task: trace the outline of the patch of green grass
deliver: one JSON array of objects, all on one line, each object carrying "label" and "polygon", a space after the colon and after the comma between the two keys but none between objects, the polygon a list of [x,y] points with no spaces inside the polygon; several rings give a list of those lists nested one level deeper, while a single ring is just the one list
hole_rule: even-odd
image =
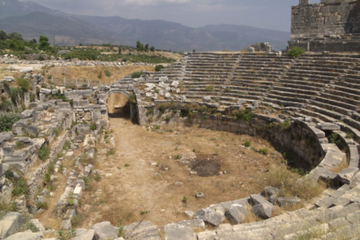
[{"label": "patch of green grass", "polygon": [[251,145],[251,141],[245,141],[245,143],[243,145],[246,147],[250,147]]},{"label": "patch of green grass", "polygon": [[50,155],[50,151],[51,151],[49,146],[46,144],[44,144],[39,150],[38,155],[41,160],[46,161],[44,160],[48,159],[49,155]]},{"label": "patch of green grass", "polygon": [[144,215],[149,213],[149,211],[148,210],[144,210],[139,213],[142,215]]},{"label": "patch of green grass", "polygon": [[266,156],[268,153],[268,149],[266,148],[262,148],[258,150],[259,153]]},{"label": "patch of green grass", "polygon": [[135,72],[131,74],[131,78],[140,78],[143,74],[143,72],[141,71],[137,71],[139,72]]}]

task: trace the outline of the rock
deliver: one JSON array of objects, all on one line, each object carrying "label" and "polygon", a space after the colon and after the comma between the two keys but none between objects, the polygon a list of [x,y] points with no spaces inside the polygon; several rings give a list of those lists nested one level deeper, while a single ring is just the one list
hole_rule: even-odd
[{"label": "rock", "polygon": [[172,87],[177,88],[178,88],[179,84],[179,82],[177,81],[173,81],[171,85]]},{"label": "rock", "polygon": [[167,99],[171,98],[171,94],[168,92],[165,93],[165,98]]},{"label": "rock", "polygon": [[193,211],[184,211],[184,212],[190,219],[194,218],[195,214]]},{"label": "rock", "polygon": [[30,231],[26,231],[28,232],[23,232],[14,234],[4,240],[42,240],[43,238],[43,234],[41,233],[33,233]]},{"label": "rock", "polygon": [[204,98],[203,96],[203,101],[206,102],[210,102],[211,101],[211,97],[209,96],[205,96]]},{"label": "rock", "polygon": [[104,240],[117,238],[117,230],[114,226],[113,227],[109,221],[105,221],[105,222],[98,223],[92,226],[91,229],[93,229],[95,231],[95,235],[97,236],[99,240]]},{"label": "rock", "polygon": [[182,221],[177,224],[189,227],[193,229],[194,230],[201,230],[205,229],[205,224],[203,220],[201,219],[191,219],[193,220],[183,221]]},{"label": "rock", "polygon": [[267,219],[272,217],[272,211],[274,206],[270,204],[257,204],[252,207],[252,212],[256,215],[262,218]]},{"label": "rock", "polygon": [[246,217],[247,209],[243,206],[239,204],[234,204],[226,211],[225,215],[229,222],[233,224],[239,224],[244,221]]},{"label": "rock", "polygon": [[95,231],[92,229],[89,230],[85,229],[76,229],[76,233],[75,237],[71,238],[71,240],[93,240],[95,235]]},{"label": "rock", "polygon": [[38,219],[31,219],[29,222],[33,224],[40,232],[45,232],[45,228],[40,222]]},{"label": "rock", "polygon": [[195,197],[197,198],[201,198],[205,197],[204,193],[202,192],[196,192]]},{"label": "rock", "polygon": [[31,67],[27,67],[22,69],[18,72],[23,73],[29,73],[33,71],[33,68]]},{"label": "rock", "polygon": [[219,226],[225,219],[223,215],[219,213],[212,209],[201,209],[195,212],[195,217],[198,219],[203,219],[203,221],[213,225],[215,226]]},{"label": "rock", "polygon": [[66,159],[70,159],[74,157],[74,152],[72,151],[70,151],[66,153],[65,157]]},{"label": "rock", "polygon": [[0,223],[1,229],[0,234],[0,238],[4,238],[3,239],[20,231],[23,222],[21,214],[20,214],[16,212],[8,212],[1,218]]},{"label": "rock", "polygon": [[176,182],[175,181],[175,186],[182,186],[184,184],[180,181]]},{"label": "rock", "polygon": [[291,198],[284,197],[280,197],[277,199],[277,203],[278,203],[280,207],[288,207],[296,205],[300,203],[301,201],[301,199],[297,197]]},{"label": "rock", "polygon": [[15,78],[11,76],[5,76],[4,75],[3,80],[9,82],[14,82],[15,80]]},{"label": "rock", "polygon": [[194,240],[196,239],[194,234],[191,228],[186,226],[172,223],[173,224],[168,224],[164,226],[165,239],[168,240],[176,240],[180,239],[185,240]]}]

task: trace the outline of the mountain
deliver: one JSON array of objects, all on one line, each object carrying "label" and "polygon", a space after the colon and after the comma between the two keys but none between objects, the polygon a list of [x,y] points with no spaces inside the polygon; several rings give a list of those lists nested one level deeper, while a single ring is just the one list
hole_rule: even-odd
[{"label": "mountain", "polygon": [[19,32],[26,39],[38,38],[38,36],[43,35],[49,37],[52,41],[55,35],[55,43],[59,45],[76,45],[80,43],[87,44],[99,44],[106,43],[128,45],[134,46],[137,40],[148,44],[157,48],[178,51],[191,51],[194,49],[197,51],[218,51],[227,50],[238,51],[256,42],[268,42],[272,45],[274,49],[279,50],[285,49],[291,33],[272,30],[263,29],[240,25],[221,24],[217,25],[209,25],[198,28],[193,28],[177,23],[160,20],[150,20],[128,19],[117,17],[105,17],[83,16],[73,15],[49,9],[37,4],[28,2],[24,3],[14,0],[0,0],[1,5],[0,12],[6,12],[8,17],[0,19],[0,29],[9,32]]},{"label": "mountain", "polygon": [[0,19],[3,19],[8,17],[25,15],[33,12],[40,11],[46,12],[49,13],[55,13],[56,11],[33,2],[20,2],[16,0],[0,0]]},{"label": "mountain", "polygon": [[81,42],[87,44],[101,44],[105,42],[120,43],[114,39],[106,37],[113,34],[112,33],[93,24],[66,17],[57,16],[44,12],[34,12],[23,16],[9,17],[0,21],[0,29],[1,29],[7,32],[18,32],[26,39],[37,39],[41,35],[47,36],[52,44],[54,39],[57,45],[77,45]]}]

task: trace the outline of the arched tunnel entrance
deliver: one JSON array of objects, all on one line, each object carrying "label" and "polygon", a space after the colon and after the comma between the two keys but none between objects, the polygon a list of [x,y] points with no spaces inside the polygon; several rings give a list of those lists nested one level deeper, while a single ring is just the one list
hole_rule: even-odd
[{"label": "arched tunnel entrance", "polygon": [[114,118],[123,118],[131,120],[131,111],[130,102],[128,98],[125,94],[119,93],[112,93],[108,98],[107,100],[108,112],[109,117]]},{"label": "arched tunnel entrance", "polygon": [[110,92],[106,100],[108,111],[108,116],[111,118],[122,118],[130,120],[135,124],[138,124],[138,111],[136,101],[132,101],[130,100],[131,94],[130,95],[126,92]]}]

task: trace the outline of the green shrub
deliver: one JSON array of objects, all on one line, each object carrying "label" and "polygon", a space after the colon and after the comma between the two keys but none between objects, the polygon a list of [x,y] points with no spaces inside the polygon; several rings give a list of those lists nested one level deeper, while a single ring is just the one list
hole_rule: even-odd
[{"label": "green shrub", "polygon": [[44,161],[44,160],[48,159],[48,158],[50,154],[50,147],[46,144],[44,144],[39,150],[39,151],[38,155],[40,159]]},{"label": "green shrub", "polygon": [[158,71],[156,72],[161,71],[162,68],[163,70],[164,66],[162,65],[156,65],[155,67],[155,71]]},{"label": "green shrub", "polygon": [[0,132],[7,132],[12,130],[12,125],[19,120],[20,120],[20,115],[15,113],[4,113],[0,114]]},{"label": "green shrub", "polygon": [[83,221],[83,216],[80,214],[78,214],[74,216],[71,220],[72,227],[76,227],[80,225]]},{"label": "green shrub", "polygon": [[16,141],[16,145],[17,149],[21,149],[25,147],[25,144],[22,142]]},{"label": "green shrub", "polygon": [[149,108],[148,110],[147,108],[146,115],[147,117],[154,114],[154,109],[153,108]]},{"label": "green shrub", "polygon": [[50,173],[54,173],[55,167],[53,162],[50,162],[49,166],[48,167],[48,172]]},{"label": "green shrub", "polygon": [[215,90],[214,86],[206,86],[205,91],[212,92],[216,91]]},{"label": "green shrub", "polygon": [[26,91],[30,90],[31,86],[31,82],[27,79],[22,78],[18,78],[16,81],[17,85],[21,88],[23,92],[28,92]]},{"label": "green shrub", "polygon": [[70,141],[66,140],[63,146],[63,150],[66,150],[70,148],[71,146],[71,145]]},{"label": "green shrub", "polygon": [[261,148],[261,150],[260,148],[258,152],[261,154],[266,155],[268,154],[268,149],[266,148]]},{"label": "green shrub", "polygon": [[296,57],[294,58],[298,57],[304,53],[305,53],[305,50],[300,47],[291,47],[289,51],[288,50],[288,55],[291,57]]},{"label": "green shrub", "polygon": [[38,202],[36,203],[37,209],[43,209],[47,210],[48,209],[48,205],[47,202]]},{"label": "green shrub", "polygon": [[47,79],[51,80],[49,79],[52,79],[52,75],[48,75],[47,78]]},{"label": "green shrub", "polygon": [[282,130],[286,131],[290,130],[291,125],[290,120],[291,119],[286,119],[285,121],[281,123]]},{"label": "green shrub", "polygon": [[22,195],[28,195],[29,191],[29,187],[25,178],[21,177],[17,178],[14,178],[11,180],[14,186],[13,190],[12,191],[12,196],[15,197]]},{"label": "green shrub", "polygon": [[186,204],[188,200],[188,199],[185,195],[182,200],[183,203]]},{"label": "green shrub", "polygon": [[251,146],[251,142],[250,141],[246,141],[243,145],[246,147],[250,147]]},{"label": "green shrub", "polygon": [[250,110],[240,110],[236,113],[235,118],[238,119],[245,121],[249,121],[248,122],[252,120],[254,116],[254,113]]},{"label": "green shrub", "polygon": [[90,126],[90,128],[93,132],[94,131],[97,129],[96,124],[95,122],[92,122]]},{"label": "green shrub", "polygon": [[135,72],[131,74],[131,78],[140,78],[143,74],[143,72],[141,71],[139,72]]},{"label": "green shrub", "polygon": [[108,152],[107,150],[106,156],[114,155],[115,151],[116,150],[109,150]]},{"label": "green shrub", "polygon": [[107,77],[111,77],[111,75],[112,75],[110,71],[106,70],[104,72]]}]

